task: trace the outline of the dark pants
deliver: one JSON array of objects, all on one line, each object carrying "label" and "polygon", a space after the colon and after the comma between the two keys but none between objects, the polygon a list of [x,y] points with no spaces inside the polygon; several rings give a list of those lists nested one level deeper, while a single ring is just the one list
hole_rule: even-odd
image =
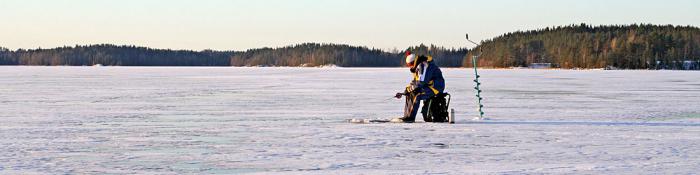
[{"label": "dark pants", "polygon": [[424,121],[426,121],[428,111],[430,102],[430,97],[426,94],[417,95],[409,94],[410,95],[406,95],[406,101],[404,111],[404,115],[401,119],[405,122],[414,122],[417,114],[418,108],[420,104],[420,101],[423,101],[423,106],[421,110],[422,116],[423,114]]}]

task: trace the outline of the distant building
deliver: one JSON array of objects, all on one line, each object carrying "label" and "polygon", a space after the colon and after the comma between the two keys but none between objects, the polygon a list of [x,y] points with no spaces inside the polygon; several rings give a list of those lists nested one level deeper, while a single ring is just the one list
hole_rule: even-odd
[{"label": "distant building", "polygon": [[552,63],[531,63],[528,67],[528,68],[535,69],[547,69],[552,68]]}]

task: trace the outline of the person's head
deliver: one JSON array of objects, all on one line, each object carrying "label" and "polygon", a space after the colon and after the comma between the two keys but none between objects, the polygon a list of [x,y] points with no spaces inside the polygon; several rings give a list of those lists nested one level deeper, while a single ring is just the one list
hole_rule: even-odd
[{"label": "person's head", "polygon": [[417,63],[417,58],[415,54],[413,54],[408,50],[406,51],[406,55],[405,62],[407,67],[410,68],[414,68]]},{"label": "person's head", "polygon": [[428,61],[428,57],[427,57],[423,55],[417,56],[409,51],[407,49],[406,54],[406,60],[405,58],[406,65],[410,70],[411,72],[415,72],[417,65],[423,62]]}]

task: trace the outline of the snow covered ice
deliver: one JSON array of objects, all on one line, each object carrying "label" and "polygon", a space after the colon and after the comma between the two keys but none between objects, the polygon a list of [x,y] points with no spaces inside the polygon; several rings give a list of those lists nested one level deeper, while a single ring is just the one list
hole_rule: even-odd
[{"label": "snow covered ice", "polygon": [[492,120],[477,123],[469,122],[477,113],[470,69],[443,69],[452,99],[451,107],[456,110],[457,124],[414,123],[350,124],[345,120],[355,118],[390,118],[402,115],[403,101],[389,98],[402,89],[410,78],[407,70],[398,68],[275,68],[185,67],[0,67],[0,174],[125,174],[180,174],[184,173],[225,174],[249,173],[254,174],[486,174],[576,173],[589,174],[692,174],[700,171],[700,72],[686,71],[522,70],[480,70],[486,116]]}]

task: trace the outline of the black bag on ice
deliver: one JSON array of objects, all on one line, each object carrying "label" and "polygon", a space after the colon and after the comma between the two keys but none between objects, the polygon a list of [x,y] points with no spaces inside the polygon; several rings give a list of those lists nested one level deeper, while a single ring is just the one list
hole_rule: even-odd
[{"label": "black bag on ice", "polygon": [[449,111],[448,113],[450,98],[452,97],[447,93],[440,93],[428,100],[426,105],[428,106],[428,111],[424,113],[423,117],[425,122],[448,122],[449,120]]}]

